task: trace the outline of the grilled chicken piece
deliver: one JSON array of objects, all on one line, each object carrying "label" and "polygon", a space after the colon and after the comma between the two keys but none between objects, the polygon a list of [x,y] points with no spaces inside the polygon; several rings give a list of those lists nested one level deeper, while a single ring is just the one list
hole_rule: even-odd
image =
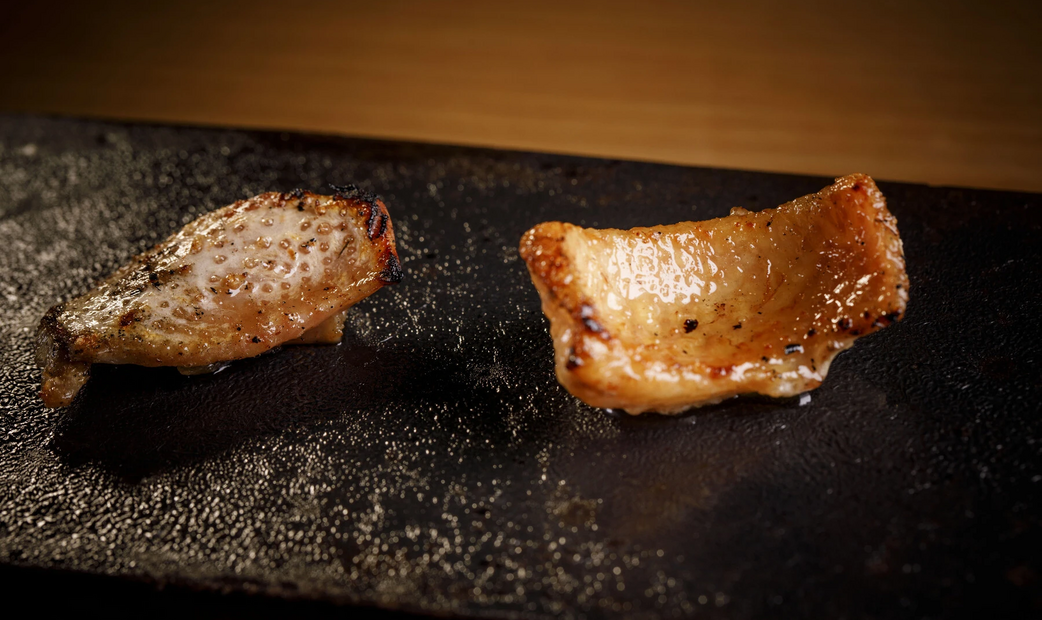
[{"label": "grilled chicken piece", "polygon": [[384,286],[402,279],[390,218],[382,201],[353,187],[338,188],[335,196],[321,196],[299,190],[290,194],[266,193],[206,214],[149,251],[137,257],[86,294],[51,309],[42,320],[37,337],[37,360],[43,371],[41,397],[48,408],[68,405],[87,380],[91,363],[177,366],[186,374],[211,371],[227,361],[255,356],[285,343],[339,342],[347,308]]},{"label": "grilled chicken piece", "polygon": [[887,210],[884,197],[870,177],[858,174],[841,178],[820,192],[756,214],[736,207],[727,218],[623,231],[586,229],[560,222],[542,223],[525,234],[519,246],[550,322],[558,379],[570,392],[592,406],[623,409],[632,414],[652,411],[672,413],[752,392],[778,397],[791,396],[820,386],[835,355],[859,338],[902,318],[908,297],[908,280],[895,218]]}]

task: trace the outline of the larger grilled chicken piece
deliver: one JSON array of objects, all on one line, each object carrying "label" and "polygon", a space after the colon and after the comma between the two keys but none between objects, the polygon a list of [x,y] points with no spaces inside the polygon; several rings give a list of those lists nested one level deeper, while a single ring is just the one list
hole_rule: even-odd
[{"label": "larger grilled chicken piece", "polygon": [[857,174],[840,178],[830,187],[775,208],[753,213],[736,207],[727,218],[623,231],[586,229],[560,222],[541,223],[523,236],[519,249],[542,300],[554,342],[557,377],[570,392],[592,406],[623,409],[633,414],[649,411],[673,413],[748,392],[780,397],[791,396],[820,386],[836,353],[850,347],[855,340],[902,318],[909,288],[896,220],[887,209],[883,195],[869,176]]},{"label": "larger grilled chicken piece", "polygon": [[255,356],[283,343],[339,342],[347,308],[384,286],[402,279],[390,218],[382,201],[353,187],[337,188],[336,196],[323,196],[301,191],[290,193],[265,193],[206,214],[128,264],[84,295],[52,308],[42,320],[37,337],[37,360],[43,371],[41,397],[47,407],[67,406],[87,380],[91,363],[179,366],[186,373],[204,372],[222,362]]}]

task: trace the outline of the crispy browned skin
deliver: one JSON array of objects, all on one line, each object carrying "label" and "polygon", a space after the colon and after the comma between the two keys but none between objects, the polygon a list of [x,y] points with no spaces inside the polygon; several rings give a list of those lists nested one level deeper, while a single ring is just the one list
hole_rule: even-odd
[{"label": "crispy browned skin", "polygon": [[895,219],[886,208],[884,197],[869,176],[857,174],[838,179],[832,186],[778,207],[754,213],[736,207],[728,218],[622,231],[586,229],[560,222],[541,223],[523,236],[519,249],[542,300],[554,341],[557,377],[571,393],[593,406],[623,409],[633,414],[649,411],[673,413],[752,391],[782,398],[820,386],[835,355],[859,338],[902,318],[909,293],[902,246]]},{"label": "crispy browned skin", "polygon": [[402,276],[390,218],[381,200],[354,188],[340,188],[334,197],[299,191],[290,194],[266,193],[204,215],[146,253],[139,256],[84,295],[50,309],[41,322],[37,338],[37,360],[43,371],[41,397],[48,408],[67,405],[87,380],[91,363],[179,366],[188,374],[203,371],[220,362],[254,356],[285,343],[339,342],[347,308],[389,283],[399,282]]}]

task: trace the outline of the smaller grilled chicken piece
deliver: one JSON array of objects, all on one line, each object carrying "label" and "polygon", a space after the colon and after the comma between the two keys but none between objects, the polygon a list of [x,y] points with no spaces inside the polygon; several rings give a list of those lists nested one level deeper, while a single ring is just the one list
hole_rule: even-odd
[{"label": "smaller grilled chicken piece", "polygon": [[886,208],[884,197],[870,177],[857,173],[840,179],[820,192],[756,214],[736,207],[728,218],[622,231],[586,229],[560,222],[541,223],[523,236],[519,249],[542,300],[554,342],[557,378],[571,393],[593,406],[623,409],[632,414],[650,411],[673,413],[745,393],[759,393],[776,397],[792,396],[820,386],[835,355],[863,336],[902,318],[909,293],[902,246],[895,219]]},{"label": "smaller grilled chicken piece", "polygon": [[402,280],[390,218],[382,201],[353,187],[336,188],[336,196],[322,196],[298,190],[292,193],[266,193],[203,215],[81,296],[52,308],[43,318],[37,336],[37,362],[43,370],[41,397],[48,408],[68,405],[87,380],[91,363],[175,366],[186,374],[212,371],[227,361],[255,356],[282,344],[339,342],[347,309],[381,287]]}]

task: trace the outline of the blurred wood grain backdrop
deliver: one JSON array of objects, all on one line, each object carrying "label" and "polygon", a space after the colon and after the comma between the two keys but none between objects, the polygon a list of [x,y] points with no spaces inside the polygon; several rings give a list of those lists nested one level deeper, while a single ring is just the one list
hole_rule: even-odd
[{"label": "blurred wood grain backdrop", "polygon": [[915,2],[672,2],[434,1],[338,2],[206,1],[158,2],[5,2],[0,5],[0,110],[227,126],[286,129],[596,155],[713,166],[836,175],[859,170],[883,179],[1042,191],[1042,2],[931,0]]}]

